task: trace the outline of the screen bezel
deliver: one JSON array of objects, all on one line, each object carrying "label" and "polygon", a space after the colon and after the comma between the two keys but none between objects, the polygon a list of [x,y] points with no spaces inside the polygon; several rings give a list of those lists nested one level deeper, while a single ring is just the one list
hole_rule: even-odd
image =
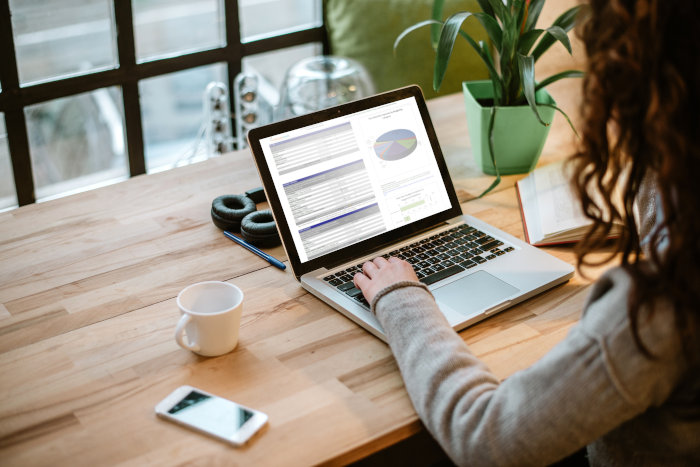
[{"label": "screen bezel", "polygon": [[[413,85],[290,119],[251,129],[248,133],[248,141],[274,218],[293,272],[297,279],[306,273],[321,268],[343,263],[367,253],[379,250],[399,240],[428,229],[447,220],[462,214],[460,205],[435,133],[420,86]],[[450,201],[450,208],[410,224],[391,230],[305,262],[301,262],[287,222],[277,221],[284,216],[281,202],[275,188],[260,141],[265,138],[354,113],[401,100],[414,97],[425,126],[426,132]]]}]

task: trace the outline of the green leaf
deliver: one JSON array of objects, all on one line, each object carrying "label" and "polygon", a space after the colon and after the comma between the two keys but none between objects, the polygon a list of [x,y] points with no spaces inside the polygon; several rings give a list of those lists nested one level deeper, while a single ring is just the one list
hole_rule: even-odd
[{"label": "green leaf", "polygon": [[[575,6],[562,14],[553,22],[552,26],[558,26],[567,32],[573,28],[580,6]],[[551,34],[547,33],[541,39],[532,54],[536,62],[541,56],[554,43],[556,39]]]},{"label": "green leaf", "polygon": [[[499,67],[504,84],[504,94],[502,104],[507,106],[512,104],[517,97],[520,91],[520,84],[518,75],[517,54],[517,48],[519,36],[519,29],[505,27],[503,37],[501,49],[499,51],[499,58],[500,62]],[[508,19],[507,22],[514,24],[514,19]]]},{"label": "green leaf", "polygon": [[[434,0],[432,11],[431,19],[438,21],[442,24],[442,17],[444,4],[444,0]],[[431,26],[431,43],[434,51],[437,47],[440,33],[440,28],[436,23]]]},{"label": "green leaf", "polygon": [[494,16],[494,12],[488,0],[477,0],[480,7],[483,12],[493,17]]},{"label": "green leaf", "polygon": [[570,54],[572,53],[571,44],[568,36],[565,30],[558,26],[551,26],[545,30],[557,40],[562,43]]},{"label": "green leaf", "polygon": [[535,93],[534,57],[530,56],[525,56],[521,54],[518,54],[518,61],[524,94],[530,107],[533,111],[536,117],[541,124],[545,126],[550,125],[542,120],[537,109]]},{"label": "green leaf", "polygon": [[545,0],[532,0],[529,5],[528,16],[526,22],[525,31],[529,31],[533,29],[536,25],[538,19],[545,2]]},{"label": "green leaf", "polygon": [[496,20],[491,16],[487,14],[483,13],[475,13],[474,15],[480,22],[486,31],[489,37],[497,50],[500,50],[503,34],[501,30],[500,26]]},{"label": "green leaf", "polygon": [[488,0],[493,12],[492,16],[499,18],[505,25],[506,19],[510,17],[510,14],[506,7],[501,0]]},{"label": "green leaf", "polygon": [[499,104],[500,100],[500,96],[502,96],[504,87],[500,77],[495,67],[494,62],[489,50],[489,47],[481,41],[479,44],[470,36],[462,30],[458,31],[462,37],[468,41],[468,42],[477,53],[488,69],[494,88],[494,101]]},{"label": "green leaf", "polygon": [[503,84],[500,76],[496,70],[493,59],[490,52],[489,46],[480,40],[479,44],[481,51],[482,59],[486,63],[492,83],[494,91],[494,105],[499,106],[502,100],[503,90]]},{"label": "green leaf", "polygon": [[577,70],[567,70],[550,76],[537,84],[535,88],[535,92],[542,88],[543,88],[561,79],[568,78],[579,78],[584,76],[584,72]]},{"label": "green leaf", "polygon": [[525,17],[524,18],[525,12],[525,0],[515,0],[513,11],[514,13],[514,18],[516,18],[515,24],[517,25],[518,34],[520,34],[521,27],[523,24]]},{"label": "green leaf", "polygon": [[416,30],[420,28],[428,25],[437,24],[442,25],[443,23],[439,21],[434,20],[425,20],[410,26],[400,33],[397,37],[394,43],[393,49],[395,54],[399,44],[407,35]]},{"label": "green leaf", "polygon": [[496,174],[496,178],[488,188],[477,197],[480,198],[484,196],[494,189],[501,181],[501,177],[496,160],[495,152],[494,147],[494,126],[496,111],[496,106],[491,107],[490,117],[488,131],[488,141],[489,149],[491,160],[495,170]]},{"label": "green leaf", "polygon": [[449,17],[445,22],[442,28],[438,44],[437,53],[435,62],[433,86],[436,91],[439,89],[444,78],[449,60],[452,53],[455,41],[463,22],[473,14],[469,12],[458,12]]},{"label": "green leaf", "polygon": [[579,139],[580,137],[573,124],[568,116],[564,111],[554,104],[545,103],[543,104],[539,104],[543,106],[552,108],[559,112],[564,116],[574,133]]},{"label": "green leaf", "polygon": [[534,44],[540,36],[545,30],[539,29],[534,29],[527,32],[520,36],[518,47],[518,51],[524,55],[528,55],[530,50]]},{"label": "green leaf", "polygon": [[571,8],[560,15],[552,24],[554,26],[559,26],[563,28],[567,32],[571,30],[575,24],[576,18],[581,7],[580,5]]}]

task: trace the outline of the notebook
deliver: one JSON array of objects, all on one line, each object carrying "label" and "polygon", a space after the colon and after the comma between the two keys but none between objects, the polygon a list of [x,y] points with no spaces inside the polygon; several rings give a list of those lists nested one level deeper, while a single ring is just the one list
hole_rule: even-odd
[{"label": "notebook", "polygon": [[255,128],[249,131],[248,140],[294,276],[305,289],[380,339],[385,340],[384,331],[361,294],[352,283],[352,277],[364,261],[380,256],[396,256],[411,262],[421,281],[428,285],[445,317],[455,330],[460,330],[571,278],[574,274],[572,266],[474,217],[462,214],[421,90],[416,86],[410,86],[324,110]]}]

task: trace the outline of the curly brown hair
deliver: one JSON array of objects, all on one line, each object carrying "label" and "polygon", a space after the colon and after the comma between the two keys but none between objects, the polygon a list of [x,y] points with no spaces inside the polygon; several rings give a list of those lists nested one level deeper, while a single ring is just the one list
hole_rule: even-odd
[{"label": "curly brown hair", "polygon": [[[622,222],[626,228],[613,245],[614,255],[621,254],[622,265],[635,281],[631,293],[629,314],[636,343],[642,352],[650,355],[639,338],[638,325],[641,307],[660,297],[667,297],[673,304],[677,331],[687,352],[691,342],[696,342],[700,318],[700,115],[700,3],[696,0],[590,0],[580,32],[587,53],[588,68],[583,85],[583,124],[581,145],[571,161],[575,168],[574,187],[580,197],[584,214],[595,222],[577,249],[579,267],[595,263],[586,256],[605,243],[614,222]],[[634,223],[633,206],[643,180],[652,173],[656,181],[664,221],[651,235],[652,254],[643,262],[639,231]],[[612,201],[616,184],[621,187],[623,205],[616,208]],[[602,198],[591,197],[589,190],[601,192]]]}]

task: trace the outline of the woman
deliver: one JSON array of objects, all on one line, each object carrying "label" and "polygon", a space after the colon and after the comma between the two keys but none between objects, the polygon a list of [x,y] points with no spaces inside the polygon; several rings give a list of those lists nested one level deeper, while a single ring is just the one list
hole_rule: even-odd
[{"label": "woman", "polygon": [[[573,158],[576,176],[573,183],[587,214],[595,223],[577,251],[579,266],[586,264],[587,254],[604,243],[613,220],[623,221],[628,228],[615,244],[619,265],[610,269],[592,288],[580,321],[560,344],[531,367],[500,381],[477,359],[441,316],[430,292],[418,281],[410,265],[396,258],[378,258],[363,265],[363,272],[353,278],[382,324],[416,410],[427,427],[454,462],[471,465],[516,464],[550,464],[586,447],[591,465],[700,465],[700,116],[700,7],[695,0],[593,0],[582,34],[590,66],[584,84],[582,145]],[[624,186],[624,206],[619,211],[609,202],[614,184]],[[590,198],[585,187],[596,187],[605,196]]]}]

